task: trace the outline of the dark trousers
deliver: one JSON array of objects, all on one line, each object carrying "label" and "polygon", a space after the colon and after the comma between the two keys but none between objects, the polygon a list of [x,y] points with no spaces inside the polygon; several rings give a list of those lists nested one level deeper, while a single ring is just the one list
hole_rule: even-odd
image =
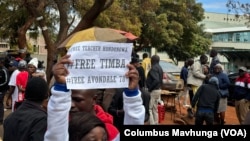
[{"label": "dark trousers", "polygon": [[213,125],[214,119],[214,112],[209,112],[205,111],[207,112],[201,111],[198,110],[196,113],[195,118],[195,125],[203,125],[204,120],[206,123],[206,125]]},{"label": "dark trousers", "polygon": [[192,99],[194,95],[192,88],[192,86],[188,84],[187,86],[188,86],[189,91],[188,92],[190,100],[190,105],[192,101]]},{"label": "dark trousers", "polygon": [[189,94],[190,102],[191,104],[194,94],[192,88],[190,91],[189,89]]},{"label": "dark trousers", "polygon": [[4,101],[4,96],[5,92],[0,92],[0,123],[2,123],[4,118],[4,103],[3,105]]}]

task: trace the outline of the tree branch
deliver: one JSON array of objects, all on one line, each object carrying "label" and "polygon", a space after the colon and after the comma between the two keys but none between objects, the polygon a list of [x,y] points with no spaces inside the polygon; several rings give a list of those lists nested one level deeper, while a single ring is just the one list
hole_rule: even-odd
[{"label": "tree branch", "polygon": [[105,5],[106,1],[107,0],[95,0],[94,4],[93,5],[90,9],[90,10],[86,12],[84,16],[83,16],[81,20],[76,27],[71,33],[72,34],[76,32],[90,27],[94,25],[93,24],[94,21],[99,15],[102,11]]}]

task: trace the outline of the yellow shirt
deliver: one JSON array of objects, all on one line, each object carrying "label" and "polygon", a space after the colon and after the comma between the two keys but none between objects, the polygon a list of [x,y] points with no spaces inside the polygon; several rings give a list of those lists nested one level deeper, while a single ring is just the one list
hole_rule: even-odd
[{"label": "yellow shirt", "polygon": [[149,58],[145,58],[142,62],[142,67],[143,67],[145,74],[146,79],[147,77],[147,75],[149,71],[151,68],[151,59]]}]

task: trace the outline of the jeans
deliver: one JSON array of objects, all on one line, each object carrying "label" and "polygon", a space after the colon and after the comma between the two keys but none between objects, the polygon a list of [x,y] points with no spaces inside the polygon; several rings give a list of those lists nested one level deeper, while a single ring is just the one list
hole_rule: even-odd
[{"label": "jeans", "polygon": [[203,125],[204,120],[206,123],[206,125],[213,125],[214,119],[214,112],[200,111],[199,110],[196,112],[195,119],[195,125]]}]

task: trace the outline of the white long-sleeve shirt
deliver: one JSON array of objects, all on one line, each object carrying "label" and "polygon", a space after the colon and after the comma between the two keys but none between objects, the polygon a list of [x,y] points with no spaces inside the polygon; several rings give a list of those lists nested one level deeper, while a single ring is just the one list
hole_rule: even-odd
[{"label": "white long-sleeve shirt", "polygon": [[143,104],[143,102],[141,96],[141,92],[138,90],[131,90],[133,91],[126,89],[125,90],[123,94],[123,100],[124,116],[124,125],[142,125],[144,124],[145,114],[145,108]]},{"label": "white long-sleeve shirt", "polygon": [[[45,134],[45,141],[68,141],[69,137],[68,133],[69,119],[69,111],[71,107],[71,91],[70,91],[66,89],[66,84],[65,86],[57,84],[54,85],[51,91],[52,95],[49,100],[48,105],[48,126],[47,130]],[[125,114],[124,121],[124,125],[139,125],[144,124],[145,113],[145,109],[142,103],[141,93],[138,89],[134,90],[130,90],[126,89],[125,90],[123,94],[124,104],[124,110]],[[116,141],[120,139],[115,138]]]},{"label": "white long-sleeve shirt", "polygon": [[48,107],[47,113],[48,111],[47,126],[47,132],[46,130],[44,141],[68,141],[69,137],[68,133],[69,113],[71,106],[71,93],[65,89],[64,91],[56,91],[54,86],[51,90],[52,95],[51,96],[48,103]]}]

